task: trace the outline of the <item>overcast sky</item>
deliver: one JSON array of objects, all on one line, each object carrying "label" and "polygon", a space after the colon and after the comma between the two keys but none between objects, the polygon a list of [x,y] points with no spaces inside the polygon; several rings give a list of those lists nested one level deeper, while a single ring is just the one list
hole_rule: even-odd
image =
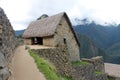
[{"label": "overcast sky", "polygon": [[25,29],[29,24],[31,21],[35,20],[43,14],[48,14],[50,16],[58,13],[63,11],[67,13],[73,23],[74,18],[80,18],[78,19],[88,18],[97,22],[98,23],[102,24],[106,22],[109,23],[117,22],[115,23],[119,24],[120,22],[120,0],[0,0],[0,7],[2,7],[10,20],[12,24],[14,29],[17,30]]}]

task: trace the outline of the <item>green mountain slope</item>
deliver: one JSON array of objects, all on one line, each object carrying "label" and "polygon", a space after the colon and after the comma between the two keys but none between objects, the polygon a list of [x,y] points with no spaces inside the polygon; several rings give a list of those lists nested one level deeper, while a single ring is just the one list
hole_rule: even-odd
[{"label": "green mountain slope", "polygon": [[107,50],[108,54],[111,55],[120,56],[120,42],[114,44],[109,48]]},{"label": "green mountain slope", "polygon": [[81,45],[80,48],[80,57],[83,58],[89,58],[97,56],[103,56],[105,60],[106,58],[106,56],[105,51],[97,47],[92,40],[87,37],[87,36],[77,33],[77,36],[79,40]]},{"label": "green mountain slope", "polygon": [[113,44],[108,50],[107,48],[107,53],[109,56],[110,57],[109,62],[113,63],[120,64],[120,42]]},{"label": "green mountain slope", "polygon": [[109,60],[108,58],[109,62],[113,63],[120,64],[120,42],[119,42],[114,44],[109,48],[107,49],[107,53],[109,56]]},{"label": "green mountain slope", "polygon": [[[75,26],[74,27],[75,31],[79,34],[85,35],[90,39],[92,40],[92,44],[93,42],[98,49],[96,53],[96,51],[95,47],[93,52],[93,49],[90,47],[92,46],[88,46],[85,48],[85,45],[84,48],[85,49],[87,50],[89,54],[89,56],[88,54],[86,55],[91,57],[91,55],[97,54],[98,55],[103,55],[105,60],[106,61],[108,62],[120,64],[120,35],[119,37],[120,33],[120,25],[114,26],[115,25],[111,25],[105,26],[96,24],[96,23],[93,22],[88,24],[83,24]],[[86,43],[90,41],[84,42],[86,41],[85,39],[87,38],[83,38],[83,42],[82,40],[79,41],[82,41],[81,44],[85,43],[89,45],[90,44]],[[83,49],[82,47],[81,51]],[[102,48],[102,53],[101,51]],[[92,50],[92,52],[90,51]],[[104,53],[106,54],[103,54]]]},{"label": "green mountain slope", "polygon": [[[79,25],[75,26],[75,31],[81,34],[87,35],[88,37],[92,39],[99,48],[101,48],[105,49],[109,47],[114,44],[117,40],[118,40],[120,39],[115,39],[118,37],[114,35],[116,35],[116,32],[118,32],[115,27],[110,26],[112,27],[105,26],[99,25],[98,25],[94,23],[90,23],[90,24]],[[114,36],[114,41],[113,39]]]}]

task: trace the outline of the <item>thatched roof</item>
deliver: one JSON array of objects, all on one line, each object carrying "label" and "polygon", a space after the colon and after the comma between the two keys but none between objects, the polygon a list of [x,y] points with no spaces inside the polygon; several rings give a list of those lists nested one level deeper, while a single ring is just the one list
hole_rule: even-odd
[{"label": "thatched roof", "polygon": [[69,19],[66,13],[64,12],[58,14],[45,18],[35,21],[31,22],[26,30],[23,34],[23,38],[39,37],[44,37],[53,36],[57,27],[58,24],[59,26],[60,20],[63,18],[61,17],[65,17],[74,35],[77,41],[78,42],[77,38],[71,24]]},{"label": "thatched roof", "polygon": [[26,30],[23,35],[24,38],[35,37],[42,37],[54,35],[55,30],[61,19],[64,14],[65,13],[61,13],[50,17],[45,18],[35,21],[31,22],[27,29]]}]

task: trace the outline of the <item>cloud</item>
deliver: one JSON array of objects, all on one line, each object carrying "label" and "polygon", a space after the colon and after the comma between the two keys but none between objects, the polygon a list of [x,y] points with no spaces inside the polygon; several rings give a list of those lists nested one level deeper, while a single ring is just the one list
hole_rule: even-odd
[{"label": "cloud", "polygon": [[119,6],[120,0],[0,0],[0,5],[5,11],[12,24],[14,28],[14,29],[19,30],[17,29],[22,29],[26,28],[31,21],[35,20],[43,14],[48,14],[50,16],[56,14],[60,12],[67,12],[68,15],[73,23],[74,24],[73,20],[77,17],[77,18],[81,19],[86,18],[90,18],[88,19],[94,20],[98,23],[103,24],[106,22],[109,23],[116,22],[118,25],[120,22],[120,9],[119,11],[120,4]]},{"label": "cloud", "polygon": [[[38,15],[41,15],[45,13],[51,15],[64,11],[66,11],[67,12],[69,17],[72,19],[76,17],[80,18],[81,19],[85,18],[89,18],[96,21],[97,23],[104,24],[106,22],[110,23],[115,22],[118,24],[120,23],[120,14],[119,16],[120,12],[119,10],[120,4],[119,6],[120,1],[118,0],[58,0],[60,1],[53,0],[49,1],[47,0],[36,0],[36,3],[38,3],[34,5],[36,10],[35,12],[37,13],[33,13],[32,17],[33,16],[36,14],[36,18],[35,16],[36,19]],[[38,2],[41,1],[41,3]],[[33,10],[32,8],[31,10]]]},{"label": "cloud", "polygon": [[[29,6],[30,8],[29,1],[30,0],[2,0],[1,2],[0,0],[0,5],[4,10],[10,20],[10,21],[12,24],[14,29],[18,30],[20,29],[27,28],[25,27],[28,22],[31,18],[28,14],[30,13],[28,13],[30,9]],[[26,25],[25,23],[26,21]]]},{"label": "cloud", "polygon": [[37,16],[38,17],[42,15],[42,14],[46,14],[51,15],[56,14],[60,12],[64,12],[67,11],[65,12],[69,11],[72,7],[71,5],[75,4],[75,1],[70,0],[72,1],[66,0],[58,0],[60,1],[56,0],[58,1],[54,0],[49,0],[51,1],[47,0],[35,0],[32,5],[33,6],[35,7],[31,7],[31,11],[30,12],[31,16]]},{"label": "cloud", "polygon": [[[120,14],[119,16],[120,12],[119,10],[120,4],[119,6],[120,0],[81,0],[80,2],[79,0],[79,5],[82,5],[86,10],[87,11],[89,12],[86,13],[91,15],[87,16],[91,19],[92,19],[101,24],[105,23],[103,22],[113,23],[111,22],[116,22],[118,25],[120,22]],[[92,9],[92,12],[89,11],[91,11]]]}]

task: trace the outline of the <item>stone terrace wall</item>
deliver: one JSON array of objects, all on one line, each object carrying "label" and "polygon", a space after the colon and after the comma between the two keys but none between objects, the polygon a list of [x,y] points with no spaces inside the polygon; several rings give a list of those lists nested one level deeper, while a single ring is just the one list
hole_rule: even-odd
[{"label": "stone terrace wall", "polygon": [[8,65],[10,61],[12,53],[15,48],[16,44],[14,31],[7,17],[2,8],[0,8],[0,80],[7,80],[9,78],[10,74],[8,67]]},{"label": "stone terrace wall", "polygon": [[97,75],[96,74],[95,79],[92,80],[108,80],[107,75],[106,73],[102,73],[102,74]]},{"label": "stone terrace wall", "polygon": [[82,61],[90,63],[87,65],[83,65],[73,66],[73,70],[74,68],[73,73],[72,76],[73,74],[73,79],[76,80],[107,80],[107,75],[104,70],[104,66],[103,59],[102,57],[95,57],[91,59],[82,59]]},{"label": "stone terrace wall", "polygon": [[[56,67],[59,72],[63,75],[67,76],[71,76],[73,79],[74,80],[107,80],[107,75],[104,71],[104,67],[102,59],[102,57],[97,57],[90,59],[83,59],[83,61],[90,62],[86,65],[84,65],[72,66],[70,61],[69,58],[70,60],[69,56],[70,58],[68,51],[66,47],[62,48],[55,48],[39,49],[31,49],[33,52],[37,54],[41,57],[43,57],[51,61]],[[96,72],[99,72],[97,75]]]},{"label": "stone terrace wall", "polygon": [[105,71],[105,69],[103,59],[101,56],[97,56],[99,57],[94,57],[90,59],[87,59],[83,58],[82,61],[85,61],[93,64],[94,68],[96,71],[100,71],[104,73]]},{"label": "stone terrace wall", "polygon": [[112,76],[113,75],[108,75],[108,78],[112,80],[120,80],[120,77]]},{"label": "stone terrace wall", "polygon": [[105,71],[105,69],[103,59],[101,56],[97,56],[99,57],[95,57],[90,60],[92,60],[92,64],[93,64],[96,71],[106,72]]},{"label": "stone terrace wall", "polygon": [[89,65],[84,65],[74,66],[73,69],[74,69],[73,72],[73,76],[72,76],[74,80],[94,80],[95,78],[94,70],[94,66],[91,64],[87,64]]},{"label": "stone terrace wall", "polygon": [[42,49],[36,49],[38,50],[32,49],[32,51],[36,53],[41,57],[43,57],[50,60],[56,67],[58,71],[59,72],[63,75],[67,76],[71,76],[72,70],[71,63],[69,59],[70,59],[69,56],[70,56],[68,52],[67,48],[63,47],[64,48],[56,48]]}]

